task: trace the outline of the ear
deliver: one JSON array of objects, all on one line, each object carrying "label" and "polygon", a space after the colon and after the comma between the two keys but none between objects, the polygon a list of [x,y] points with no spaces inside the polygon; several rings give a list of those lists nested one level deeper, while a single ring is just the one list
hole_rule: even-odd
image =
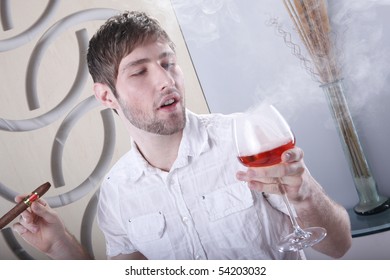
[{"label": "ear", "polygon": [[94,83],[93,87],[96,99],[103,105],[108,108],[114,109],[118,109],[117,99],[116,98],[111,90],[106,84],[98,83]]}]

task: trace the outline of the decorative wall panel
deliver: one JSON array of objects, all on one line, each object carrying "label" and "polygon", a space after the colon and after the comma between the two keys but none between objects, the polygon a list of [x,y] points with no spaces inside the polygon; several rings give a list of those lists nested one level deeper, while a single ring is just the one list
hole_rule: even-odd
[{"label": "decorative wall panel", "polygon": [[[46,201],[59,213],[68,228],[97,259],[105,259],[105,247],[103,237],[95,223],[96,207],[100,182],[103,176],[117,159],[130,148],[130,139],[116,115],[111,111],[100,106],[93,96],[91,79],[88,73],[86,62],[86,54],[89,38],[106,19],[122,10],[143,10],[158,18],[176,43],[179,61],[186,75],[187,97],[187,106],[197,113],[208,113],[206,104],[171,5],[170,1],[114,1],[92,0],[86,1],[34,0],[30,1],[16,0],[0,0],[0,68],[0,216],[14,206],[14,195],[29,193],[38,186],[48,180],[53,186],[45,196]],[[46,259],[46,257],[29,246],[17,235],[11,231],[11,224],[0,232],[0,259]]]}]

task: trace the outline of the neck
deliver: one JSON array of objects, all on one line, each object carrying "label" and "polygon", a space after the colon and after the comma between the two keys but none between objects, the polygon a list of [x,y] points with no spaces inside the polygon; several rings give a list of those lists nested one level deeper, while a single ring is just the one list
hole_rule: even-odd
[{"label": "neck", "polygon": [[151,165],[164,171],[169,171],[177,157],[180,144],[182,137],[182,131],[171,135],[158,135],[139,130],[134,133],[130,133],[137,146],[140,152],[147,161]]}]

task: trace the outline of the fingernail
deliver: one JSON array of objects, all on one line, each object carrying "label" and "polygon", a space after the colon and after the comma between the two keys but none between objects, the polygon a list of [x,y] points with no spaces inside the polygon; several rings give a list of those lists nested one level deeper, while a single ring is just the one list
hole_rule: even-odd
[{"label": "fingernail", "polygon": [[37,233],[38,231],[38,226],[34,226],[29,230],[33,233]]},{"label": "fingernail", "polygon": [[254,171],[250,169],[249,168],[246,172],[242,171],[237,172],[237,175],[236,175],[239,180],[243,181],[247,181],[250,177],[254,175]]},{"label": "fingernail", "polygon": [[13,229],[12,227],[13,231],[20,235],[21,235],[26,232],[26,229],[24,228],[19,228],[13,227]]}]

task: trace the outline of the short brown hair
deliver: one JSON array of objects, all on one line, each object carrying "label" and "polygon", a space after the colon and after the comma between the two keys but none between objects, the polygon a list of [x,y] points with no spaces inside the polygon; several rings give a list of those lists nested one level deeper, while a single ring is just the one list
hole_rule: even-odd
[{"label": "short brown hair", "polygon": [[91,39],[89,43],[89,47],[87,55],[87,60],[89,71],[94,81],[108,85],[116,96],[117,95],[115,87],[119,65],[122,59],[130,53],[137,47],[145,42],[162,39],[167,42],[174,51],[174,45],[168,35],[156,19],[152,18],[143,12],[131,11],[126,11],[121,14],[110,18],[99,29]]}]

